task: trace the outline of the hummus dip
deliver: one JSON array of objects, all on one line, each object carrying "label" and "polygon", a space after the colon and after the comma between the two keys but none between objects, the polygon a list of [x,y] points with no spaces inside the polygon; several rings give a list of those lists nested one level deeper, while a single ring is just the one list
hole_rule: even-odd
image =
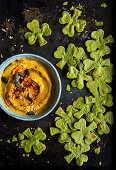
[{"label": "hummus dip", "polygon": [[44,65],[36,60],[31,59],[27,58],[20,58],[15,61],[11,62],[11,64],[6,67],[1,76],[0,83],[0,93],[7,107],[14,112],[18,113],[22,115],[35,115],[43,111],[46,107],[51,95],[51,91],[52,85],[48,70],[47,69]]}]

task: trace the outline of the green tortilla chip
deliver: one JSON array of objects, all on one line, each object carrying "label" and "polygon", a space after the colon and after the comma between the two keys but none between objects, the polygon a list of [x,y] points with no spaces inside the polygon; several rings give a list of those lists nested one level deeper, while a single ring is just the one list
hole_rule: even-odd
[{"label": "green tortilla chip", "polygon": [[83,142],[79,145],[78,145],[75,143],[71,141],[71,142],[65,144],[64,148],[66,148],[64,149],[72,153],[68,154],[70,155],[64,156],[64,158],[67,162],[69,164],[75,157],[76,163],[78,166],[82,166],[84,162],[87,162],[88,160],[88,156],[82,153],[89,151],[90,150],[90,146],[86,144]]},{"label": "green tortilla chip", "polygon": [[43,23],[41,26],[41,27],[40,29],[39,22],[39,21],[35,19],[36,20],[32,20],[32,22],[27,23],[27,28],[32,32],[26,32],[24,36],[27,40],[28,38],[28,44],[32,45],[36,42],[37,38],[40,45],[41,46],[45,45],[47,42],[43,37],[43,36],[47,36],[51,35],[51,29],[50,29],[48,24],[47,23]]},{"label": "green tortilla chip", "polygon": [[[20,148],[23,148],[26,153],[30,153],[32,149],[33,146],[34,153],[37,155],[40,155],[42,152],[43,151],[46,149],[46,146],[40,142],[40,140],[44,140],[46,139],[46,135],[47,134],[43,133],[42,129],[38,127],[34,132],[34,133],[33,135],[31,131],[28,127],[22,134],[22,135],[20,134],[19,136],[21,137],[20,140],[21,140],[20,144]],[[21,136],[23,135],[27,137],[27,139],[22,138]]]},{"label": "green tortilla chip", "polygon": [[[87,51],[90,52],[94,51],[98,49],[103,49],[106,44],[111,43],[115,42],[114,41],[112,35],[106,36],[108,37],[103,38],[104,34],[104,31],[101,29],[96,30],[98,31],[94,31],[91,33],[91,37],[96,40],[88,40],[85,42],[86,48],[87,46]],[[110,53],[110,48],[109,51]]]},{"label": "green tortilla chip", "polygon": [[92,80],[92,77],[89,75],[87,75],[83,68],[83,65],[80,61],[79,65],[79,69],[76,79],[73,80],[71,84],[73,87],[77,87],[79,89],[83,89],[84,85],[84,81],[88,81]]},{"label": "green tortilla chip", "polygon": [[86,21],[81,19],[79,21],[78,17],[79,19],[79,16],[81,16],[82,11],[78,10],[79,9],[71,8],[73,9],[70,9],[74,11],[72,17],[67,11],[63,11],[62,13],[62,17],[59,18],[59,23],[62,24],[66,24],[66,25],[62,30],[63,34],[68,35],[70,37],[74,36],[74,28],[75,28],[77,32],[82,32],[84,29],[86,25]]},{"label": "green tortilla chip", "polygon": [[74,126],[78,131],[73,132],[71,135],[71,136],[75,141],[78,145],[79,144],[83,141],[83,138],[86,144],[90,144],[97,139],[97,136],[92,131],[97,128],[97,124],[93,121],[89,126],[86,126],[86,120],[83,118],[82,117],[79,121],[74,124]]}]

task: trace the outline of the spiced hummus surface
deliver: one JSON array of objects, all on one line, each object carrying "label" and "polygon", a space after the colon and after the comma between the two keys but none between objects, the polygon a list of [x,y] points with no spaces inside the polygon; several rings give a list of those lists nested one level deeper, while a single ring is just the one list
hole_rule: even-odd
[{"label": "spiced hummus surface", "polygon": [[3,72],[0,81],[0,92],[3,99],[7,107],[11,110],[22,115],[30,115],[37,114],[43,111],[47,106],[48,102],[50,98],[52,85],[48,70],[47,69],[44,65],[36,60],[27,58],[21,58],[14,61],[9,65],[6,68]]}]

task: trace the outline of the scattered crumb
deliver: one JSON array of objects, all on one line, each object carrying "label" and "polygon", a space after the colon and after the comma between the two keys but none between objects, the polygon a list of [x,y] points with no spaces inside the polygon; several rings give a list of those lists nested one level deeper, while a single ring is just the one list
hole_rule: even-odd
[{"label": "scattered crumb", "polygon": [[101,7],[106,8],[107,6],[107,4],[106,3],[102,3],[101,6]]},{"label": "scattered crumb", "polygon": [[100,147],[96,148],[95,147],[94,152],[98,155],[100,152]]},{"label": "scattered crumb", "polygon": [[67,5],[69,3],[67,1],[63,3],[63,5]]},{"label": "scattered crumb", "polygon": [[100,167],[102,163],[100,161],[99,163]]},{"label": "scattered crumb", "polygon": [[5,142],[10,143],[11,143],[11,141],[9,139]]},{"label": "scattered crumb", "polygon": [[99,21],[95,20],[95,25],[98,26],[102,26],[103,25],[103,21]]},{"label": "scattered crumb", "polygon": [[75,8],[81,9],[79,10],[83,10],[83,6],[79,3],[79,5]]},{"label": "scattered crumb", "polygon": [[70,10],[74,10],[74,6],[73,5],[70,9]]},{"label": "scattered crumb", "polygon": [[67,84],[66,89],[68,91],[70,91],[70,86],[71,85]]},{"label": "scattered crumb", "polygon": [[12,138],[12,142],[14,142],[18,141],[17,137],[14,135]]}]

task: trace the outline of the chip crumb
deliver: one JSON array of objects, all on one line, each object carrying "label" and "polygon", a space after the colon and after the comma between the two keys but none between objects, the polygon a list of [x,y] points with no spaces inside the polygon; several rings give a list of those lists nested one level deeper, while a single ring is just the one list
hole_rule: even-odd
[{"label": "chip crumb", "polygon": [[102,26],[103,25],[103,21],[99,21],[95,20],[95,25],[98,26]]},{"label": "chip crumb", "polygon": [[15,146],[19,146],[19,144],[17,142]]},{"label": "chip crumb", "polygon": [[11,143],[11,141],[9,139],[5,142],[10,143]]},{"label": "chip crumb", "polygon": [[24,135],[21,133],[19,133],[18,136],[19,140],[23,140],[24,139]]},{"label": "chip crumb", "polygon": [[79,10],[83,10],[83,6],[79,3],[79,5],[75,8],[81,9]]},{"label": "chip crumb", "polygon": [[101,6],[101,7],[106,8],[107,6],[107,4],[106,3],[102,3]]},{"label": "chip crumb", "polygon": [[12,138],[12,142],[14,142],[18,141],[17,137],[14,135]]},{"label": "chip crumb", "polygon": [[100,167],[102,163],[101,164],[101,160],[99,163]]},{"label": "chip crumb", "polygon": [[28,157],[31,155],[27,154],[25,155]]},{"label": "chip crumb", "polygon": [[67,5],[69,3],[67,1],[63,3],[63,5]]},{"label": "chip crumb", "polygon": [[22,156],[23,157],[27,156],[23,153]]},{"label": "chip crumb", "polygon": [[96,148],[95,147],[94,152],[98,155],[100,152],[100,147]]},{"label": "chip crumb", "polygon": [[71,85],[67,84],[66,89],[68,91],[70,91],[70,86]]},{"label": "chip crumb", "polygon": [[74,6],[73,5],[70,9],[70,10],[74,10]]}]

